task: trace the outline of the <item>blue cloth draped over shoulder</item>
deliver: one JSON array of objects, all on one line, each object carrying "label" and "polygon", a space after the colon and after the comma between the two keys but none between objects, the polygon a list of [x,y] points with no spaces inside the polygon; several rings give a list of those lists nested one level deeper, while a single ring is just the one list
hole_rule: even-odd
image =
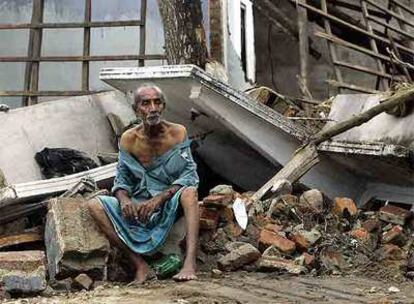
[{"label": "blue cloth draped over shoulder", "polygon": [[196,164],[192,157],[190,148],[191,140],[187,140],[182,143],[175,146],[161,156],[157,157],[149,167],[142,166],[138,160],[129,153],[124,150],[120,149],[117,170],[112,191],[113,194],[119,189],[126,190],[134,203],[139,204],[153,197],[163,191],[174,185],[179,185],[183,186],[171,199],[164,203],[163,207],[153,213],[147,223],[142,223],[134,219],[125,219],[122,215],[119,202],[115,197],[109,196],[98,196],[120,239],[133,251],[140,254],[150,255],[156,252],[159,247],[163,244],[175,221],[181,193],[185,187],[198,185],[199,179],[196,170]]}]

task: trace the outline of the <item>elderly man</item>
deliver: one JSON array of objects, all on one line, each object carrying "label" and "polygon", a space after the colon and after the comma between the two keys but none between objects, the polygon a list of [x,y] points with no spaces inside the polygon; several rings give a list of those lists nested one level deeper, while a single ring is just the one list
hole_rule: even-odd
[{"label": "elderly man", "polygon": [[137,282],[142,283],[149,277],[150,270],[142,256],[154,254],[165,240],[180,211],[184,213],[186,225],[186,254],[182,270],[173,278],[178,281],[183,281],[196,279],[195,271],[196,261],[196,248],[199,225],[199,215],[197,193],[197,187],[199,180],[196,171],[196,165],[192,157],[185,127],[160,119],[166,105],[164,96],[160,89],[153,85],[145,85],[136,90],[134,96],[134,111],[142,118],[142,124],[127,131],[121,136],[118,167],[112,191],[115,197],[101,196],[94,200],[89,201],[88,205],[92,215],[100,227],[112,243],[122,249],[127,255],[135,268],[135,278]]}]

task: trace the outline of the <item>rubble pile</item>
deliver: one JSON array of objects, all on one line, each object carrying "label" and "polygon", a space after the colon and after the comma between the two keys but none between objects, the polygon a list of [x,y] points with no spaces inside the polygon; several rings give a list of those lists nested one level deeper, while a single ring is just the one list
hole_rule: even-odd
[{"label": "rubble pile", "polygon": [[[357,208],[355,202],[349,198],[337,197],[332,201],[315,188],[296,195],[286,194],[259,202],[255,208],[249,200],[249,194],[240,195],[226,186],[218,186],[202,201],[200,214],[201,218],[200,246],[206,262],[202,269],[217,268],[221,271],[230,271],[239,270],[273,272],[279,273],[323,275],[332,274],[359,274],[394,281],[414,279],[414,228],[411,212],[403,208],[391,205],[386,205],[375,211],[364,211]],[[231,207],[236,198],[241,198],[250,209],[254,207],[254,212],[249,212],[249,223],[245,231],[238,225]]]}]

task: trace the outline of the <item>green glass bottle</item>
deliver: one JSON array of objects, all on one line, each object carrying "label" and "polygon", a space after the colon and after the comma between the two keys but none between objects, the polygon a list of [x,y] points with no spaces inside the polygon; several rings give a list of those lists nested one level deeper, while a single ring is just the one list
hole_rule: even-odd
[{"label": "green glass bottle", "polygon": [[177,254],[169,254],[155,261],[151,262],[149,262],[151,268],[153,268],[157,276],[157,278],[161,279],[165,279],[171,277],[177,273],[178,273],[182,266],[182,262],[180,258]]}]

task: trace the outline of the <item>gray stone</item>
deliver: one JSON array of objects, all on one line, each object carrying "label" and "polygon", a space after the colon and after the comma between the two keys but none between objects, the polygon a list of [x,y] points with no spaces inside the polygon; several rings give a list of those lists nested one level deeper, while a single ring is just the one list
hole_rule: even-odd
[{"label": "gray stone", "polygon": [[83,199],[68,198],[58,198],[49,201],[48,211],[45,230],[45,241],[48,264],[49,275],[52,280],[57,280],[80,273],[86,273],[95,279],[103,279],[106,272],[106,263],[110,247],[107,239],[97,226],[94,220],[89,213],[86,203]]},{"label": "gray stone", "polygon": [[315,211],[322,212],[323,210],[323,196],[321,192],[319,190],[315,189],[310,189],[312,190],[305,191],[300,197],[300,204],[308,205],[312,207]]},{"label": "gray stone", "polygon": [[230,271],[235,270],[243,266],[254,262],[260,258],[261,254],[258,249],[250,244],[246,243],[241,244],[238,241],[237,244],[233,246],[229,245],[229,248],[234,248],[232,251],[222,257],[218,261],[218,265],[220,269],[226,271]]},{"label": "gray stone", "polygon": [[86,274],[82,274],[84,273],[80,274],[75,278],[74,278],[72,283],[72,287],[76,289],[82,289],[89,290],[93,284],[93,280]]},{"label": "gray stone", "polygon": [[264,271],[269,271],[286,272],[292,274],[298,275],[307,272],[307,269],[303,266],[295,264],[295,262],[291,260],[284,259],[284,258],[268,256],[261,256],[263,257],[259,260],[258,265],[259,270]]},{"label": "gray stone", "polygon": [[47,285],[46,278],[46,270],[44,266],[42,266],[35,270],[31,272],[16,270],[10,271],[2,275],[1,280],[3,283],[6,291],[12,293],[35,293],[40,292],[46,289]]},{"label": "gray stone", "polygon": [[212,194],[228,195],[232,195],[234,192],[234,191],[231,185],[218,185],[211,189],[209,193]]}]

